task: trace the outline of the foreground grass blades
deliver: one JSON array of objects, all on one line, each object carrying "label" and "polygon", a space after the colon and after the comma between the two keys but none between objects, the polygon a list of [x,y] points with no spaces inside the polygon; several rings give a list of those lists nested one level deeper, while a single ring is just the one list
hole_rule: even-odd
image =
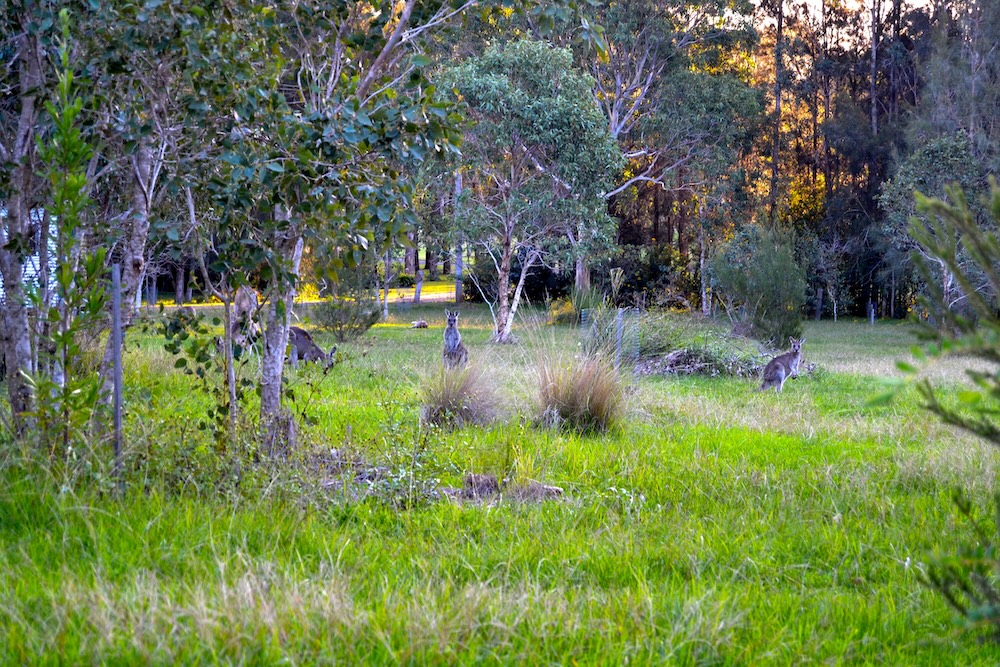
[{"label": "foreground grass blades", "polygon": [[[994,665],[1000,650],[957,632],[949,609],[918,582],[922,558],[962,530],[949,499],[958,484],[983,498],[992,493],[997,461],[994,452],[939,425],[908,395],[889,407],[865,407],[881,385],[869,370],[905,356],[911,339],[903,327],[851,324],[807,326],[807,360],[823,370],[788,382],[782,395],[759,394],[754,378],[642,378],[628,388],[622,426],[598,436],[532,426],[534,349],[524,334],[521,346],[487,347],[489,327],[482,313],[463,312],[463,337],[474,361],[489,369],[510,410],[504,424],[428,433],[416,428],[421,406],[420,383],[440,362],[441,316],[427,309],[428,331],[405,329],[417,310],[399,315],[400,325],[379,325],[328,375],[306,368],[290,379],[293,386],[309,386],[317,422],[302,435],[309,455],[244,477],[241,487],[221,491],[132,472],[126,497],[116,500],[86,488],[67,490],[55,474],[6,458],[0,476],[0,660],[4,664],[272,664],[276,662],[370,664],[625,664],[729,665],[790,664]],[[332,473],[309,457],[332,457],[331,449],[392,473],[402,465],[422,482],[458,485],[468,471],[539,480],[565,488],[562,500],[459,504],[431,498],[404,510],[347,482],[323,486]],[[174,412],[194,422],[203,407],[151,346],[130,356],[130,455],[143,461],[172,460],[179,448],[203,448],[196,429],[178,429]],[[960,381],[961,373],[938,368],[943,381]],[[568,347],[576,332],[559,329]]]}]

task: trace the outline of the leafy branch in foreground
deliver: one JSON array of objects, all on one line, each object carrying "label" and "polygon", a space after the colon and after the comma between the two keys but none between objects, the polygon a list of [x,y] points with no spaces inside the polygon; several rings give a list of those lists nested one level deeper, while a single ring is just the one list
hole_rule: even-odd
[{"label": "leafy branch in foreground", "polygon": [[[989,209],[995,223],[990,230],[981,226],[970,209],[962,189],[955,185],[946,188],[947,201],[916,195],[918,210],[926,215],[925,220],[911,219],[910,234],[937,262],[933,266],[919,253],[913,253],[914,261],[929,287],[924,304],[933,317],[925,332],[935,341],[928,350],[932,356],[961,354],[979,359],[992,366],[992,371],[967,369],[973,388],[960,391],[953,397],[936,390],[926,378],[916,384],[925,401],[925,407],[945,422],[980,437],[1000,448],[1000,317],[997,309],[1000,292],[1000,245],[996,233],[1000,220],[1000,186],[991,178],[991,199]],[[994,494],[993,524],[985,528],[976,521],[972,502],[957,490],[955,500],[959,510],[973,528],[971,541],[956,541],[954,554],[935,556],[930,562],[924,583],[939,593],[965,620],[967,627],[988,629],[992,639],[1000,642],[1000,559],[996,556],[1000,542],[1000,493]],[[962,309],[951,308],[947,296],[957,286],[962,292]],[[902,362],[900,369],[912,374],[916,369]]]}]

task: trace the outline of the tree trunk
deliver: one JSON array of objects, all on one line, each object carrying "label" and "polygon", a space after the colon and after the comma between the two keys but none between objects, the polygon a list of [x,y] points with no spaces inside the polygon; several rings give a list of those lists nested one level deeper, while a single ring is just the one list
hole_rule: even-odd
[{"label": "tree trunk", "polygon": [[704,206],[700,204],[699,207],[700,220],[699,239],[699,271],[701,287],[701,304],[702,314],[706,317],[711,316],[711,293],[707,274],[706,259],[706,233],[704,217]]},{"label": "tree trunk", "polygon": [[[141,138],[132,161],[132,215],[126,219],[123,252],[120,261],[122,267],[121,286],[123,304],[133,303],[141,288],[145,265],[145,253],[150,221],[151,204],[159,168],[153,163],[156,159],[148,138]],[[113,386],[113,342],[109,336],[101,366],[103,400],[110,401]],[[136,313],[131,307],[122,311],[122,330],[130,326]]]},{"label": "tree trunk", "polygon": [[575,280],[574,284],[577,290],[586,290],[590,288],[591,284],[591,275],[590,268],[584,256],[578,250],[575,262]]},{"label": "tree trunk", "polygon": [[407,235],[412,247],[407,247],[404,252],[404,271],[408,274],[415,275],[417,268],[417,253],[416,242],[417,232],[413,231]]},{"label": "tree trunk", "polygon": [[[272,287],[266,315],[268,320],[264,336],[264,347],[262,364],[260,421],[264,436],[264,451],[274,455],[280,447],[291,445],[287,440],[289,418],[282,414],[281,404],[282,384],[285,351],[287,347],[290,321],[296,289],[296,282]],[[284,237],[275,244],[279,255],[287,260],[289,273],[297,280],[303,249],[303,240],[297,228],[293,225],[284,232]],[[288,211],[278,211],[276,215],[288,216]]]},{"label": "tree trunk", "polygon": [[419,304],[420,302],[423,282],[423,274],[422,270],[417,269],[415,276],[415,286],[413,304]]},{"label": "tree trunk", "polygon": [[[15,37],[19,80],[17,98],[20,104],[17,128],[13,145],[4,147],[4,156],[11,164],[4,206],[6,215],[0,223],[0,266],[5,294],[2,312],[3,337],[6,377],[15,432],[20,435],[31,429],[32,421],[27,415],[34,409],[34,393],[22,373],[33,373],[31,332],[22,277],[24,260],[19,248],[31,233],[31,194],[35,188],[36,177],[34,159],[38,118],[37,97],[44,85],[41,67],[45,60],[38,33],[28,30]],[[43,240],[42,252],[47,251],[47,243]]]},{"label": "tree trunk", "polygon": [[780,153],[782,92],[781,84],[782,80],[782,53],[783,31],[783,0],[776,0],[776,19],[775,70],[775,84],[774,88],[775,100],[775,118],[773,130],[774,134],[771,159],[772,165],[771,184],[769,196],[769,216],[772,223],[776,222],[777,210],[779,175],[779,157]]},{"label": "tree trunk", "polygon": [[[455,301],[456,305],[460,304],[464,301],[463,286],[464,260],[464,245],[460,239],[456,245],[455,256]],[[458,208],[462,192],[463,183],[461,171],[457,171],[455,178],[454,197],[455,217],[458,217]]]},{"label": "tree trunk", "polygon": [[513,225],[509,222],[505,223],[502,255],[498,275],[498,298],[496,327],[493,338],[495,342],[503,342],[502,337],[504,331],[508,328],[507,323],[510,316],[510,307],[509,288],[513,250],[512,245]]},{"label": "tree trunk", "polygon": [[387,321],[389,317],[388,301],[388,297],[390,286],[390,282],[392,278],[391,273],[391,258],[389,250],[386,250],[384,254],[384,297],[382,305],[382,317],[383,321]]},{"label": "tree trunk", "polygon": [[871,129],[873,136],[877,136],[878,129],[877,122],[877,52],[879,37],[879,23],[881,11],[881,0],[872,0],[871,11],[871,16],[872,24],[871,28],[870,61],[870,115]]},{"label": "tree trunk", "polygon": [[506,322],[496,342],[505,343],[512,342],[511,332],[514,320],[525,282],[529,272],[538,256],[538,252],[534,252],[529,253],[528,258],[522,267],[521,273],[514,294],[511,304],[510,312],[506,319]]},{"label": "tree trunk", "polygon": [[182,260],[181,264],[176,267],[174,278],[174,290],[175,294],[174,299],[176,305],[180,306],[184,305],[186,301],[185,299],[186,295],[185,284],[186,269],[185,262]]}]

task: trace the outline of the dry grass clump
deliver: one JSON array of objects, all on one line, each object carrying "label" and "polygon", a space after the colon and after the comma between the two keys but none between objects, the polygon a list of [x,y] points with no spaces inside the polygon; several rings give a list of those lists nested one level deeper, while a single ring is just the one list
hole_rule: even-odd
[{"label": "dry grass clump", "polygon": [[538,363],[538,397],[541,420],[550,425],[565,425],[582,432],[599,432],[607,430],[618,422],[625,412],[624,386],[615,367],[605,357],[589,355],[571,359],[560,358],[559,356],[543,358]]},{"label": "dry grass clump", "polygon": [[422,395],[421,421],[426,424],[456,428],[468,425],[484,425],[497,419],[500,412],[500,398],[493,383],[489,382],[480,367],[470,366],[463,369],[448,369],[440,368],[432,375],[426,379],[421,389]]}]

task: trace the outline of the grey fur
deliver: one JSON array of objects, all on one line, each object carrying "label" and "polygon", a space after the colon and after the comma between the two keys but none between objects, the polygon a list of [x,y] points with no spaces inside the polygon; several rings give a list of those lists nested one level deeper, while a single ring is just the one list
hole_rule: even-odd
[{"label": "grey fur", "polygon": [[309,332],[297,326],[290,326],[289,331],[290,358],[292,366],[296,366],[299,360],[308,362],[321,361],[328,367],[334,363],[337,347],[333,346],[329,353],[324,352],[315,342]]},{"label": "grey fur", "polygon": [[466,348],[461,341],[461,337],[457,324],[459,315],[458,311],[453,312],[446,310],[446,327],[444,331],[444,345],[442,357],[443,363],[446,369],[464,368],[467,365],[469,356]]},{"label": "grey fur", "polygon": [[779,394],[782,390],[784,382],[790,377],[795,379],[798,375],[798,369],[802,358],[801,345],[806,341],[790,338],[791,350],[772,359],[766,366],[762,374],[762,383],[760,387],[761,392],[774,386]]}]

